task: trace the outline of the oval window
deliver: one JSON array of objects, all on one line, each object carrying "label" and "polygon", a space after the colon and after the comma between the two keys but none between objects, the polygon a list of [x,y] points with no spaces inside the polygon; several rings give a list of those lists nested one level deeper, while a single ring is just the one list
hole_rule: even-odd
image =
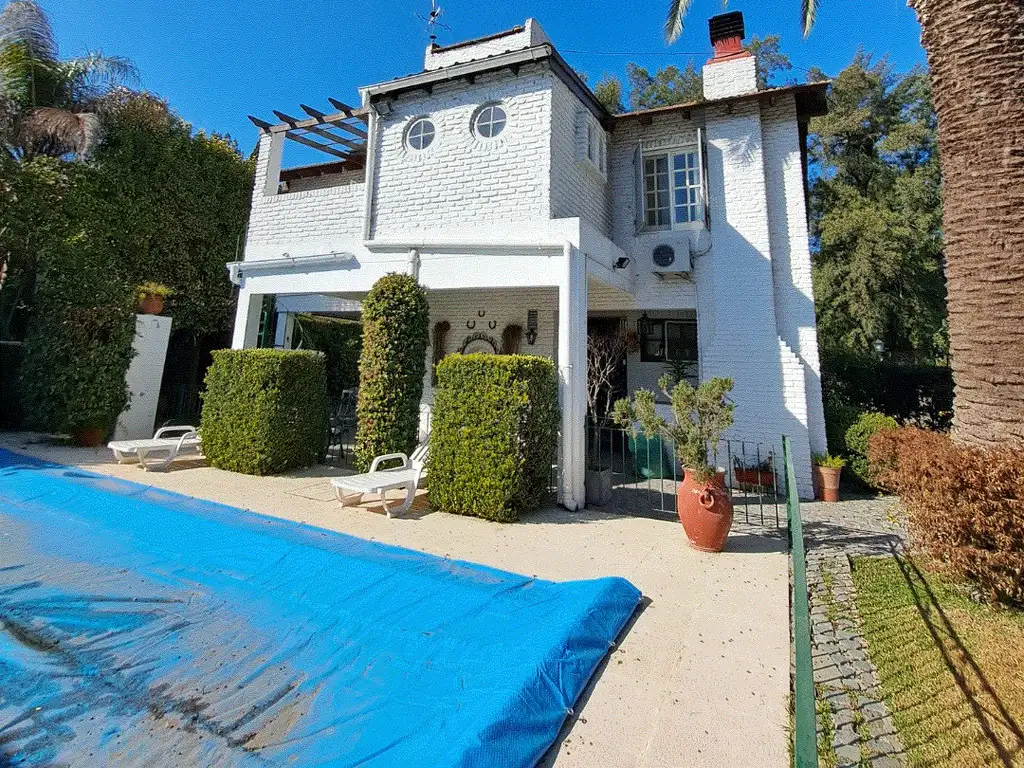
[{"label": "oval window", "polygon": [[668,245],[662,244],[654,248],[652,257],[655,264],[660,267],[669,267],[675,262],[675,256],[673,248]]},{"label": "oval window", "polygon": [[409,127],[406,136],[406,141],[409,148],[419,151],[426,149],[433,141],[435,137],[435,129],[433,123],[427,118],[416,118]]},{"label": "oval window", "polygon": [[499,135],[505,127],[507,119],[506,114],[502,107],[496,104],[483,106],[478,112],[474,122],[474,126],[477,134],[484,138],[493,138]]}]

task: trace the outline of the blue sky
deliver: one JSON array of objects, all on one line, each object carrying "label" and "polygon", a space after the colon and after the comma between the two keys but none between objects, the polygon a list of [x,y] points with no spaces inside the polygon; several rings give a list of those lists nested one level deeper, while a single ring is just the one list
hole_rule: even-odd
[{"label": "blue sky", "polygon": [[[197,128],[230,133],[245,153],[255,144],[256,130],[245,117],[250,114],[273,120],[272,108],[298,115],[300,102],[328,110],[327,95],[356,105],[356,87],[420,70],[427,38],[422,16],[429,10],[429,0],[355,1],[329,0],[41,0],[50,15],[64,55],[76,55],[91,49],[131,57],[141,70],[142,86],[168,99],[173,108]],[[672,63],[683,64],[692,53],[700,64],[710,55],[706,19],[722,10],[721,0],[694,0],[683,37],[672,47],[666,47],[660,34],[667,0],[569,2],[440,0],[448,29],[438,30],[442,44],[510,28],[531,16],[537,19],[572,66],[589,74],[592,85],[604,71],[621,75],[630,60],[652,69]],[[903,0],[822,0],[812,36],[804,41],[797,25],[799,0],[747,3],[732,1],[727,9],[744,11],[748,36],[778,33],[800,79],[812,65],[833,74],[850,61],[858,47],[889,58],[901,72],[924,60],[916,17]]]}]

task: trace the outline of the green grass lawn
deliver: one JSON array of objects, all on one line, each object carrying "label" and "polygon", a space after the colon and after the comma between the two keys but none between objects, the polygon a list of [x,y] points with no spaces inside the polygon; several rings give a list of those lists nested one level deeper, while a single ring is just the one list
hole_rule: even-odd
[{"label": "green grass lawn", "polygon": [[968,600],[942,578],[922,570],[914,559],[905,558],[856,558],[852,567],[857,599],[871,658],[880,672],[883,692],[905,745],[911,766],[973,768],[981,766],[1024,766],[1024,613],[1017,611],[997,611]]}]

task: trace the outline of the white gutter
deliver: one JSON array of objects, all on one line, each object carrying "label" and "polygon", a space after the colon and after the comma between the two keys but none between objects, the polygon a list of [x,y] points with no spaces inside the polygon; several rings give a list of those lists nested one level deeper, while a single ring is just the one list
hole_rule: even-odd
[{"label": "white gutter", "polygon": [[309,269],[327,268],[353,262],[356,258],[354,254],[347,252],[334,252],[327,254],[294,257],[288,256],[282,258],[259,260],[229,262],[226,266],[231,280],[234,284],[239,285],[246,276],[283,270],[294,270],[305,271]]},{"label": "white gutter", "polygon": [[364,241],[363,246],[372,252],[385,251],[403,252],[415,249],[419,252],[461,253],[474,254],[481,251],[501,253],[505,252],[521,254],[525,251],[550,251],[559,252],[564,250],[564,242],[512,241],[508,239],[487,241],[445,241],[425,239],[409,240],[384,240],[374,239]]},{"label": "white gutter", "polygon": [[367,137],[366,141],[367,155],[364,170],[364,209],[363,238],[368,240],[371,236],[372,216],[372,209],[374,193],[376,156],[375,146],[376,142],[376,134],[378,117],[374,108],[368,106]]}]

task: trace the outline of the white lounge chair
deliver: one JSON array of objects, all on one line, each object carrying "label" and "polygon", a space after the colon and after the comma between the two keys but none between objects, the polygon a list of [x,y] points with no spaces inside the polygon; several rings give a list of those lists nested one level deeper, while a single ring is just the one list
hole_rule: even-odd
[{"label": "white lounge chair", "polygon": [[[424,442],[417,446],[411,456],[401,453],[388,454],[374,458],[368,473],[335,478],[331,480],[339,502],[344,504],[349,496],[358,496],[357,504],[365,494],[378,494],[383,508],[389,518],[396,514],[401,515],[408,511],[411,507],[421,479],[424,475],[429,446]],[[386,496],[387,490],[406,489],[406,498],[394,508],[389,508]],[[383,462],[401,460],[401,466],[380,470],[376,468]]]},{"label": "white lounge chair", "polygon": [[[137,461],[145,470],[164,471],[182,451],[201,452],[201,439],[196,428],[188,425],[160,427],[152,439],[122,440],[109,442],[107,447],[112,450],[119,463],[133,463]],[[151,454],[156,454],[156,458],[151,460]]]}]

